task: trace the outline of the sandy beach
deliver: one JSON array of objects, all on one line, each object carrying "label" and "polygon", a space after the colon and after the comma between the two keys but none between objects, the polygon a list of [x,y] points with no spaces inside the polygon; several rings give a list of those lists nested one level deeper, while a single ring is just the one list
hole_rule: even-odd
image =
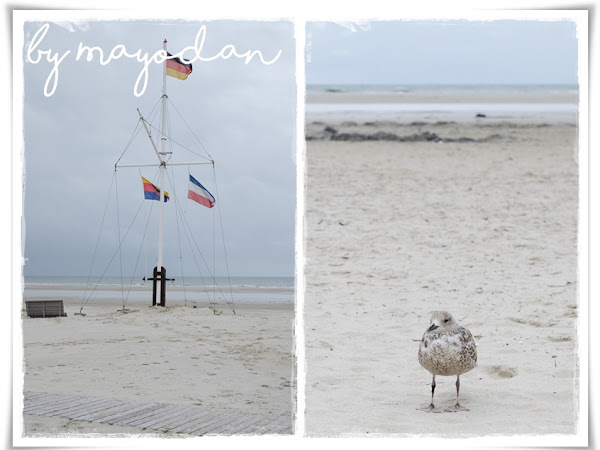
[{"label": "sandy beach", "polygon": [[[306,343],[306,435],[311,436],[362,436],[375,435],[451,437],[538,435],[573,435],[578,427],[578,303],[577,244],[578,182],[576,114],[538,112],[521,115],[508,110],[499,116],[484,109],[443,116],[431,111],[372,117],[336,109],[330,114],[307,107],[306,192],[306,289],[304,302]],[[418,346],[432,311],[446,310],[473,333],[478,349],[478,367],[461,376],[461,403],[469,412],[432,414],[417,410],[428,405],[431,398],[431,375],[417,361]],[[436,377],[436,405],[443,409],[455,404],[455,377]],[[342,105],[345,97],[323,92],[321,98],[338,99]],[[560,103],[564,98],[551,98],[543,102]]]},{"label": "sandy beach", "polygon": [[[186,307],[178,301],[164,307],[152,307],[149,299],[129,301],[125,312],[120,302],[110,298],[97,298],[87,304],[80,316],[81,299],[65,299],[67,317],[40,319],[23,318],[25,374],[24,389],[30,391],[204,407],[241,413],[280,416],[292,416],[295,406],[295,389],[293,351],[294,303],[240,302],[235,304],[236,315],[223,303],[216,308],[218,314],[213,314],[207,302],[189,302]],[[136,428],[31,415],[24,415],[24,437],[96,435],[105,436],[128,436],[153,432]]]}]

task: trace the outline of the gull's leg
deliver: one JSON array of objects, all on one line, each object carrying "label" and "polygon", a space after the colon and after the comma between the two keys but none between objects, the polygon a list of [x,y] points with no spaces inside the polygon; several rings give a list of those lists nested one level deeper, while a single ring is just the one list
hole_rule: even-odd
[{"label": "gull's leg", "polygon": [[431,403],[428,407],[422,408],[419,409],[429,412],[437,412],[435,413],[442,412],[436,408],[435,407],[433,401],[434,397],[434,393],[436,385],[435,380],[435,375],[433,375],[432,383],[431,384],[432,390],[432,394]]},{"label": "gull's leg", "polygon": [[457,375],[456,386],[457,396],[457,400],[456,404],[453,408],[449,408],[445,410],[449,412],[465,411],[469,411],[467,408],[463,407],[459,404],[459,394],[460,382],[459,375]]}]

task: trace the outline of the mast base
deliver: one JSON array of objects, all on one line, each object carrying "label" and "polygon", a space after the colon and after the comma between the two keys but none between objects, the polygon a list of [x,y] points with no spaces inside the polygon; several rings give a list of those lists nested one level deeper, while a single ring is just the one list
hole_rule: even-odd
[{"label": "mast base", "polygon": [[160,281],[160,303],[158,303],[160,306],[165,307],[166,305],[166,281],[174,281],[174,278],[170,279],[166,277],[166,270],[163,266],[159,272],[158,267],[155,267],[153,271],[153,277],[151,278],[144,277],[143,280],[153,281],[153,294],[152,307],[157,305],[157,282]]}]

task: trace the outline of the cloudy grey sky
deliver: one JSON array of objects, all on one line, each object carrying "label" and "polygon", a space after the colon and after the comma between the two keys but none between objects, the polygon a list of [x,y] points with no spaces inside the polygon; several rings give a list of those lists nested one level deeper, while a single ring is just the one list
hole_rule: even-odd
[{"label": "cloudy grey sky", "polygon": [[355,25],[320,22],[307,24],[307,55],[306,78],[307,84],[556,84],[577,84],[577,48],[576,27],[573,21],[515,20],[413,20],[409,21],[373,21]]},{"label": "cloudy grey sky", "polygon": [[[133,93],[143,64],[131,58],[121,58],[103,66],[96,55],[93,61],[75,60],[79,44],[101,47],[107,55],[116,45],[124,45],[129,52],[155,53],[166,37],[171,54],[193,45],[201,25],[208,26],[202,56],[214,56],[226,45],[233,44],[239,51],[260,50],[268,61],[283,51],[274,65],[264,65],[255,60],[248,64],[236,58],[194,63],[194,70],[186,82],[168,78],[168,96],[202,143],[201,147],[179,118],[177,111],[170,109],[171,132],[175,141],[204,155],[206,149],[215,160],[219,203],[232,275],[293,275],[296,165],[294,160],[296,137],[295,45],[292,22],[210,21],[89,21],[82,23],[52,23],[38,50],[51,50],[60,56],[71,51],[60,64],[56,91],[51,97],[44,96],[44,86],[53,66],[44,56],[38,64],[24,63],[24,125],[26,178],[24,204],[26,275],[87,275],[107,198],[111,195],[94,273],[102,270],[116,248],[117,226],[125,233],[143,196],[138,169],[120,169],[114,179],[113,166],[126,146],[138,122],[137,107],[147,116],[159,101],[162,82],[159,65],[150,64],[145,94],[137,98]],[[577,84],[577,44],[575,24],[568,21],[510,20],[488,21],[394,20],[339,25],[332,22],[308,22],[306,29],[306,80],[308,84],[382,83],[403,84]],[[172,173],[175,192],[207,258],[212,258],[212,233],[220,240],[220,221],[213,222],[214,212],[186,201],[187,167]],[[158,202],[146,201],[124,246],[124,263],[130,267],[135,263],[147,215],[156,214]],[[184,233],[178,236],[174,202],[168,204],[165,265],[179,265],[179,245],[188,246]],[[125,163],[154,162],[155,154],[142,130],[121,162]],[[154,267],[156,220],[149,225],[140,265]],[[189,169],[216,196],[211,168],[203,166]],[[23,31],[26,47],[44,22],[29,22]],[[176,145],[173,159],[180,162],[194,156]],[[119,214],[117,219],[113,180],[118,184]],[[147,178],[156,179],[156,171],[145,167],[141,173]],[[114,263],[110,272],[119,271]]]},{"label": "cloudy grey sky", "polygon": [[[212,269],[213,234],[217,237],[216,275],[224,274],[219,214],[222,218],[230,274],[244,276],[294,276],[294,257],[296,178],[295,156],[296,126],[295,46],[291,21],[255,22],[215,21],[211,22],[110,20],[52,24],[31,57],[37,59],[37,50],[49,50],[58,55],[71,51],[59,65],[58,83],[54,95],[44,96],[44,86],[53,66],[44,55],[37,65],[26,61],[28,45],[44,22],[27,22],[24,28],[24,127],[25,155],[24,236],[25,276],[87,276],[107,200],[110,199],[93,273],[100,276],[117,247],[118,228],[123,236],[133,221],[133,226],[123,249],[124,274],[129,274],[141,249],[139,267],[154,267],[156,260],[157,219],[151,220],[146,237],[147,246],[140,247],[147,216],[155,217],[159,202],[144,201],[140,174],[157,181],[157,168],[122,168],[114,175],[114,165],[126,147],[138,122],[137,107],[148,117],[160,98],[162,84],[161,65],[150,63],[147,89],[141,97],[134,96],[134,88],[143,64],[131,58],[121,58],[101,66],[97,53],[92,62],[76,59],[79,43],[102,48],[107,56],[117,45],[124,45],[128,52],[156,53],[166,37],[169,51],[174,54],[193,44],[202,25],[207,25],[202,57],[217,55],[226,45],[234,45],[239,53],[260,49],[265,60],[272,60],[281,49],[281,56],[271,65],[261,64],[256,57],[247,64],[238,58],[193,62],[193,72],[185,82],[167,76],[169,103],[170,132],[177,145],[172,145],[174,163],[199,160],[185,148],[205,156],[207,151],[215,161],[216,187],[211,166],[192,166],[188,170],[216,196],[220,209],[209,209],[187,200],[188,166],[168,173],[174,184],[165,190],[178,197],[195,239]],[[194,274],[196,265],[184,249],[189,246],[181,220],[174,215],[175,201],[166,204],[165,235],[165,266],[170,274],[180,273],[180,243],[188,272]],[[122,164],[156,163],[157,159],[147,136],[142,129],[124,155]],[[118,257],[108,273],[119,274]],[[132,221],[140,204],[144,204],[136,220]],[[179,119],[180,112],[192,131]],[[152,124],[159,127],[158,115]]]}]

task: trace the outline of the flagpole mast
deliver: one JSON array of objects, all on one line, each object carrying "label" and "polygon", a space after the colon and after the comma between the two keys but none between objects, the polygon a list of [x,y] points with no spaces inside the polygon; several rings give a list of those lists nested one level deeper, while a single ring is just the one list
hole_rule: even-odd
[{"label": "flagpole mast", "polygon": [[[160,193],[159,232],[157,266],[158,270],[162,273],[163,269],[163,233],[164,211],[164,175],[166,164],[164,159],[166,154],[166,138],[165,134],[166,130],[166,102],[167,98],[166,89],[166,58],[165,61],[163,71],[162,106],[161,141],[159,158],[160,160]],[[165,39],[163,43],[163,48],[166,54],[167,48],[167,40]],[[164,288],[162,285],[163,281],[161,279],[161,292]]]}]

